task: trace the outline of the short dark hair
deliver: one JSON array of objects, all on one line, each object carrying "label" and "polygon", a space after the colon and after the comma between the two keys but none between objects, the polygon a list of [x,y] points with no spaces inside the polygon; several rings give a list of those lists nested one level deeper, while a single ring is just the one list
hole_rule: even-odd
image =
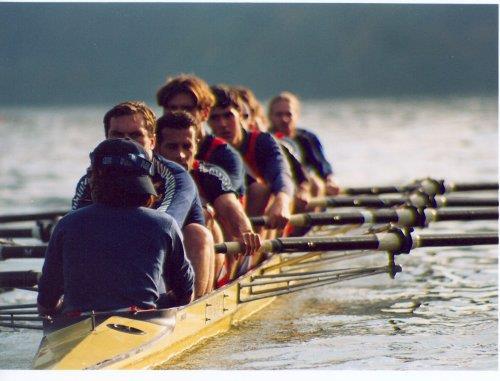
[{"label": "short dark hair", "polygon": [[168,112],[158,119],[156,123],[156,128],[157,144],[160,145],[163,139],[162,132],[165,129],[188,129],[193,126],[196,130],[197,123],[194,117],[189,113],[185,111],[181,110],[176,110],[178,111]]},{"label": "short dark hair", "polygon": [[224,108],[231,107],[235,108],[239,112],[241,112],[243,108],[241,98],[236,90],[225,85],[215,85],[211,86],[211,90],[214,95],[216,100],[214,107]]},{"label": "short dark hair", "polygon": [[117,117],[129,115],[135,115],[137,114],[142,116],[145,122],[145,127],[150,137],[154,136],[155,128],[156,116],[153,111],[144,102],[138,101],[127,101],[119,104],[115,106],[106,113],[103,119],[104,126],[105,130],[105,135],[107,138],[110,126],[110,122],[113,117]]}]

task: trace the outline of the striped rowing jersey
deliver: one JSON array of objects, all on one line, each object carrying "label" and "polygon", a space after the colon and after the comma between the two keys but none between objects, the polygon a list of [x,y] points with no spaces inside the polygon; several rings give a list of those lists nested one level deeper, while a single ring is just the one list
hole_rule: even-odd
[{"label": "striped rowing jersey", "polygon": [[[201,203],[197,188],[193,180],[187,171],[183,167],[172,161],[166,159],[159,155],[154,154],[153,161],[155,172],[152,180],[159,198],[153,208],[162,211],[172,216],[177,223],[181,228],[191,223],[205,224],[205,220]],[[80,179],[77,185],[75,195],[72,200],[72,211],[92,204],[88,173]]]},{"label": "striped rowing jersey", "polygon": [[195,160],[193,168],[190,172],[198,187],[198,190],[204,204],[206,202],[213,204],[215,200],[223,194],[234,193],[238,198],[238,193],[233,187],[233,185],[229,177],[223,169],[215,165],[198,160]]},{"label": "striped rowing jersey", "polygon": [[242,157],[240,155],[237,151],[224,140],[212,134],[206,134],[206,135],[198,150],[196,157],[195,158],[204,162],[213,164],[224,170],[231,180],[233,188],[237,191],[239,197],[245,194],[245,171]]}]

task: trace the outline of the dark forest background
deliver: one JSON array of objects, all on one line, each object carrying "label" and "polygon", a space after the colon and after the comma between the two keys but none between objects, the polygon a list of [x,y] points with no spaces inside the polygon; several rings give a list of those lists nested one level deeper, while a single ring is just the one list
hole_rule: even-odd
[{"label": "dark forest background", "polygon": [[0,104],[9,105],[39,104],[99,104],[131,99],[153,100],[156,90],[168,76],[183,72],[197,74],[212,84],[220,82],[250,86],[264,100],[285,88],[296,92],[303,98],[327,98],[350,97],[495,94],[498,90],[498,5],[346,4],[229,4],[53,3],[0,3]]}]

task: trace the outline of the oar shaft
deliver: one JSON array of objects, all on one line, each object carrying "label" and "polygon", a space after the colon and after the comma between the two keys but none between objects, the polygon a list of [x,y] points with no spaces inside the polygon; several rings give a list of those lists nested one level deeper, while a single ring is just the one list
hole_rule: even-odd
[{"label": "oar shaft", "polygon": [[37,238],[36,235],[36,229],[26,228],[0,228],[0,238]]},{"label": "oar shaft", "polygon": [[412,248],[427,247],[459,246],[480,245],[494,245],[499,243],[498,235],[487,234],[476,234],[472,235],[468,234],[456,234],[452,235],[448,234],[416,235],[413,239],[413,243]]},{"label": "oar shaft", "polygon": [[10,271],[8,272],[0,272],[0,287],[32,287],[37,285],[41,273],[33,271]]},{"label": "oar shaft", "polygon": [[66,210],[58,210],[54,211],[35,213],[22,214],[0,215],[0,223],[20,222],[42,220],[51,220],[55,219],[66,214],[70,211]]},{"label": "oar shaft", "polygon": [[[498,208],[456,209],[439,209],[427,208],[423,210],[412,207],[405,207],[396,209],[356,210],[348,212],[340,212],[308,213],[292,215],[289,224],[300,227],[304,227],[330,225],[340,225],[372,223],[394,223],[404,227],[419,226],[424,226],[431,222],[455,220],[459,221],[476,220],[495,220],[499,218]],[[266,224],[268,220],[266,216],[252,217],[250,220],[254,226],[261,226]]]},{"label": "oar shaft", "polygon": [[354,187],[342,189],[342,194],[353,195],[369,194],[400,193],[409,192],[419,190],[431,195],[442,194],[446,192],[494,190],[499,190],[498,182],[486,182],[464,183],[453,183],[455,182],[446,183],[442,180],[438,180],[430,178],[425,178],[427,179],[418,180],[406,185],[400,186],[385,186],[363,187]]},{"label": "oar shaft", "polygon": [[[394,253],[408,253],[412,248],[430,246],[456,246],[483,245],[498,244],[498,233],[467,234],[453,235],[424,235],[411,234],[403,230],[396,229],[387,233],[360,235],[362,236],[324,237],[282,238],[264,241],[261,251],[285,253],[290,252],[323,251],[366,250],[388,251]],[[242,251],[242,245],[238,242],[226,242],[215,246],[216,253],[224,253],[235,254]]]},{"label": "oar shaft", "polygon": [[484,198],[486,197],[477,198],[438,195],[431,197],[421,192],[414,192],[407,196],[403,196],[383,197],[375,195],[347,196],[336,196],[312,199],[308,205],[311,207],[350,207],[381,208],[388,208],[400,205],[406,204],[418,207],[493,207],[499,205],[498,197]]},{"label": "oar shaft", "polygon": [[47,246],[46,245],[20,246],[14,246],[0,245],[0,260],[10,259],[17,258],[44,258]]},{"label": "oar shaft", "polygon": [[446,191],[453,191],[457,192],[462,191],[473,191],[494,190],[499,190],[499,186],[498,182],[489,182],[467,183],[456,183],[452,182],[446,186],[445,184]]}]

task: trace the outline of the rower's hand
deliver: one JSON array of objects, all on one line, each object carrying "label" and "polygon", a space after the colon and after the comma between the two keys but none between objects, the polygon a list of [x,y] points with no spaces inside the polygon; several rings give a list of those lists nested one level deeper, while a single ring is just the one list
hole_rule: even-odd
[{"label": "rower's hand", "polygon": [[273,195],[273,200],[267,209],[266,208],[265,214],[268,218],[267,227],[271,229],[280,229],[284,228],[290,219],[291,215],[290,206],[290,200],[288,195],[280,191],[277,195]]},{"label": "rower's hand", "polygon": [[244,247],[244,249],[243,254],[247,256],[248,255],[250,255],[255,252],[261,247],[262,243],[259,234],[249,231],[251,232],[246,232],[242,233],[242,234],[239,241]]},{"label": "rower's hand", "polygon": [[295,213],[299,213],[305,211],[309,202],[311,198],[310,190],[309,189],[308,184],[309,183],[305,182],[304,183],[299,185],[296,189],[295,198]]},{"label": "rower's hand", "polygon": [[340,187],[333,176],[328,176],[325,182],[325,191],[326,195],[330,196],[334,196],[339,194],[340,192]]}]

